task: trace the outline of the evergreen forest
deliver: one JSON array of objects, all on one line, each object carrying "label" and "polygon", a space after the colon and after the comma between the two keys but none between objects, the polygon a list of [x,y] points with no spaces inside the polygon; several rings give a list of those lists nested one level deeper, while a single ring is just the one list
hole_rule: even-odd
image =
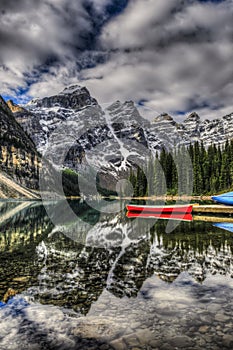
[{"label": "evergreen forest", "polygon": [[211,145],[207,148],[204,147],[203,143],[197,142],[188,146],[188,148],[181,148],[173,152],[169,152],[164,149],[159,154],[157,153],[155,158],[151,158],[147,163],[144,168],[138,166],[136,170],[130,170],[129,180],[133,186],[134,190],[134,196],[137,197],[156,195],[156,196],[169,194],[174,195],[178,194],[201,195],[215,194],[229,191],[233,189],[233,140],[227,142],[222,146]]}]

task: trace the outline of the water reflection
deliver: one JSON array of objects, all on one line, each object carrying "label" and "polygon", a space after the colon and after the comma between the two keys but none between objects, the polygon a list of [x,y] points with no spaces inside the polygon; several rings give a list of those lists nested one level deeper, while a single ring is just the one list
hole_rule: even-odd
[{"label": "water reflection", "polygon": [[[105,288],[118,297],[136,297],[144,281],[155,273],[163,281],[172,282],[185,270],[199,282],[203,282],[208,274],[222,274],[226,276],[232,276],[232,259],[233,239],[231,234],[214,227],[210,224],[201,222],[181,223],[172,234],[165,234],[166,222],[158,221],[152,228],[148,220],[141,225],[139,221],[136,234],[132,221],[125,217],[125,213],[100,215],[97,211],[93,210],[84,203],[71,202],[72,209],[81,219],[77,222],[69,222],[63,213],[60,226],[56,227],[50,221],[43,206],[39,203],[6,203],[0,207],[1,215],[0,255],[1,269],[0,293],[2,297],[8,287],[22,291],[29,288],[34,297],[42,303],[46,303],[72,308],[76,311],[86,314]],[[62,203],[50,203],[50,207],[62,211]],[[76,240],[71,239],[74,232]]]},{"label": "water reflection", "polygon": [[[211,309],[230,324],[232,320],[230,315],[231,309],[229,300],[232,289],[233,238],[231,233],[206,222],[183,222],[170,234],[165,233],[167,221],[157,221],[153,227],[149,219],[137,223],[137,232],[132,220],[126,217],[124,211],[118,214],[100,214],[82,202],[71,202],[72,210],[79,215],[80,220],[74,222],[62,212],[62,202],[49,203],[50,208],[61,212],[60,223],[54,227],[41,203],[3,203],[0,207],[0,300],[9,288],[14,288],[19,296],[14,299],[17,308],[27,308],[27,318],[35,320],[35,316],[39,311],[44,319],[48,309],[48,317],[60,318],[64,320],[64,310],[73,310],[79,318],[80,330],[75,333],[78,338],[92,331],[92,339],[102,329],[107,329],[106,322],[124,335],[139,332],[138,337],[142,346],[143,329],[151,329],[147,336],[151,339],[153,331],[163,334],[166,322],[181,322],[173,327],[173,332],[184,332],[187,337],[185,345],[179,338],[173,340],[176,334],[170,335],[167,348],[192,348],[194,343],[188,338],[192,322],[200,341],[195,347],[201,346],[199,327],[206,326],[206,333],[211,330],[211,322],[219,323]],[[131,348],[134,341],[130,338],[123,341],[125,349]],[[87,326],[82,316],[99,317],[90,320],[91,330]],[[32,307],[28,310],[25,303],[23,307],[17,299],[23,297]],[[183,321],[170,319],[182,315]],[[204,347],[213,349],[211,341]],[[128,323],[123,328],[123,316]],[[118,333],[113,335],[107,328],[113,338],[119,337]],[[161,341],[153,348],[160,348]],[[223,336],[219,334],[219,343]],[[51,310],[52,305],[57,308]],[[106,337],[103,341],[106,346]],[[199,316],[195,316],[194,310]]]},{"label": "water reflection", "polygon": [[214,226],[220,228],[224,230],[226,230],[230,232],[233,232],[233,223],[227,223],[221,222],[223,223],[215,223]]}]

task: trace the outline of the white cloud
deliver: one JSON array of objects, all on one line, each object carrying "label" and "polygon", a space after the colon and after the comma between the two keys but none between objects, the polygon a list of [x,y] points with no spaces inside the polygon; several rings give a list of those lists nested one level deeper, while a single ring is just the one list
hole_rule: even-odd
[{"label": "white cloud", "polygon": [[39,97],[49,96],[58,93],[63,90],[65,86],[77,83],[78,77],[75,62],[71,61],[65,63],[67,65],[59,65],[51,67],[48,71],[42,75],[36,83],[31,85],[28,93],[30,96]]}]

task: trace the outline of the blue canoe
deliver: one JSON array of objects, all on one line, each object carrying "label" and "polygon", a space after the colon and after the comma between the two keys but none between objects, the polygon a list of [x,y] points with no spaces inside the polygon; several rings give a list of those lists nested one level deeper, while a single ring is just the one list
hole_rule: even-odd
[{"label": "blue canoe", "polygon": [[226,205],[233,205],[233,192],[229,192],[221,195],[215,196],[210,197],[213,199],[213,200],[219,203]]}]

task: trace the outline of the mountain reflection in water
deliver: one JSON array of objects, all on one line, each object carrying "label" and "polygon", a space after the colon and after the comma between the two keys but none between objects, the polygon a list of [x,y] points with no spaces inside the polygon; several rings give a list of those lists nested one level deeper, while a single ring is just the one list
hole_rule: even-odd
[{"label": "mountain reflection in water", "polygon": [[165,234],[166,222],[159,221],[153,226],[147,221],[143,223],[142,228],[138,222],[136,235],[132,221],[125,217],[124,211],[118,214],[99,214],[97,210],[93,210],[85,203],[71,202],[72,209],[79,217],[78,222],[69,222],[62,211],[62,202],[50,203],[48,207],[61,212],[60,225],[54,227],[47,215],[46,211],[41,203],[26,202],[28,203],[1,203],[0,210],[0,253],[0,295],[1,299],[8,288],[14,288],[18,293],[27,292],[42,304],[50,304],[70,308],[82,314],[87,314],[93,302],[97,300],[105,289],[119,298],[137,296],[144,282],[151,276],[156,275],[165,282],[173,283],[182,272],[186,271],[199,283],[203,282],[208,274],[219,274],[227,276],[233,276],[232,261],[233,239],[231,234],[207,223],[191,222],[183,222],[170,234]]}]

